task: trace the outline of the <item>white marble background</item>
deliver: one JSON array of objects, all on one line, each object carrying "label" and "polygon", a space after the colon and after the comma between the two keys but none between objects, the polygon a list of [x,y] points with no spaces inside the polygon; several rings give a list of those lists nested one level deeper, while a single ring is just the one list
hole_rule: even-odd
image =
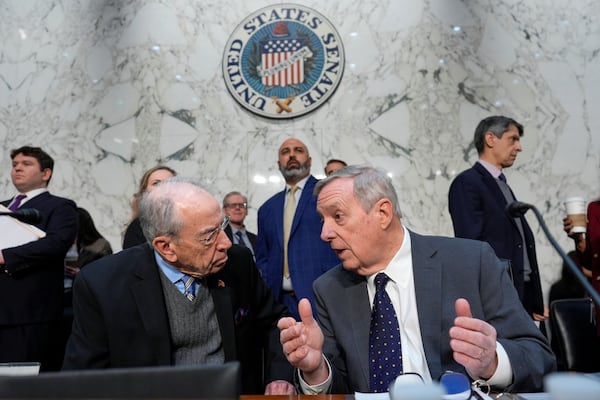
[{"label": "white marble background", "polygon": [[[0,198],[10,198],[14,193],[10,178],[9,150],[27,144],[42,146],[58,160],[50,191],[72,198],[91,212],[101,232],[120,250],[121,233],[130,216],[129,202],[143,171],[159,162],[174,167],[180,174],[200,176],[218,197],[233,189],[248,193],[251,207],[247,227],[256,230],[256,209],[283,186],[276,165],[278,146],[285,137],[294,135],[305,139],[313,158],[313,173],[321,175],[324,161],[331,157],[382,167],[392,172],[408,227],[422,233],[453,235],[447,207],[447,189],[454,176],[477,160],[470,138],[479,119],[492,114],[510,115],[525,125],[524,150],[506,176],[519,199],[537,205],[554,235],[568,251],[572,245],[562,232],[563,198],[574,195],[592,199],[600,196],[600,23],[600,3],[596,0],[387,0],[295,1],[318,10],[335,25],[344,42],[347,60],[343,81],[329,102],[316,111],[295,120],[274,121],[252,115],[240,107],[227,92],[221,73],[221,59],[227,38],[242,19],[259,8],[278,2],[229,0],[1,0],[0,5],[0,161]],[[558,275],[561,263],[530,212],[528,218],[537,235],[538,254],[546,292]]]}]

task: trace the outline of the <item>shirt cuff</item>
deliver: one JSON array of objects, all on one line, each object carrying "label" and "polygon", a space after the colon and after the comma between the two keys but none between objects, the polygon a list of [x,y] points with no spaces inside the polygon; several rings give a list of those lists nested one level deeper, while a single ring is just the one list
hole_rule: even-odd
[{"label": "shirt cuff", "polygon": [[301,390],[304,394],[313,395],[327,393],[331,385],[332,379],[331,368],[330,364],[325,356],[323,354],[323,358],[327,365],[329,373],[327,379],[323,382],[319,384],[314,385],[310,385],[303,379],[302,372],[298,369],[298,377],[300,385]]},{"label": "shirt cuff", "polygon": [[494,374],[489,379],[484,381],[492,387],[505,388],[509,386],[513,381],[513,377],[512,366],[509,359],[508,355],[500,342],[496,342],[496,352],[498,359],[498,365],[496,370]]}]

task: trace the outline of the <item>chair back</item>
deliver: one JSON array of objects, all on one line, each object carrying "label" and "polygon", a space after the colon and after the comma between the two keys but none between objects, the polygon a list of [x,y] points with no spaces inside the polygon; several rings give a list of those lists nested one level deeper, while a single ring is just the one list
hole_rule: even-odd
[{"label": "chair back", "polygon": [[551,303],[550,309],[551,338],[556,354],[559,368],[567,371],[590,372],[600,372],[600,352],[599,339],[597,335],[594,306],[590,298],[582,298],[580,299],[566,299],[556,300]]}]

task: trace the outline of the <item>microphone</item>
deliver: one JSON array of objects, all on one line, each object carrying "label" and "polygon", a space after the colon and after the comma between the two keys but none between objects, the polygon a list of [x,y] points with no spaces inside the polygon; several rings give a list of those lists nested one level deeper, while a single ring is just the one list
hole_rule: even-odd
[{"label": "microphone", "polygon": [[9,216],[18,220],[22,222],[30,224],[34,224],[38,223],[42,220],[42,216],[37,209],[29,208],[25,208],[23,209],[19,209],[15,211],[11,212],[0,212],[0,216]]},{"label": "microphone", "polygon": [[600,295],[589,282],[580,269],[568,255],[564,251],[557,242],[550,232],[540,213],[534,205],[529,204],[517,201],[514,201],[506,206],[505,210],[508,215],[512,217],[519,217],[524,214],[527,210],[531,209],[534,213],[545,235],[555,249],[579,282],[589,294],[595,304],[600,307]]},{"label": "microphone", "polygon": [[523,215],[530,209],[534,208],[534,206],[530,204],[518,201],[514,201],[514,202],[508,204],[505,209],[506,213],[510,216],[514,218],[517,218]]}]

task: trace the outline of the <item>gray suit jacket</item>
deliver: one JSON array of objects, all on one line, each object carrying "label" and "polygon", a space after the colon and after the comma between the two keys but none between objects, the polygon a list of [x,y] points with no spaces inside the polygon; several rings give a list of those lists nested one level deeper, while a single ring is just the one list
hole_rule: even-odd
[{"label": "gray suit jacket", "polygon": [[[514,380],[508,390],[527,391],[538,391],[542,389],[542,379],[545,374],[555,369],[555,359],[544,337],[523,308],[508,274],[487,243],[463,239],[423,236],[410,232],[417,306],[424,350],[432,378],[436,380],[447,370],[466,373],[464,367],[454,361],[449,343],[449,331],[455,317],[454,303],[457,298],[468,299],[474,317],[487,321],[497,329],[497,337],[509,356],[513,370]],[[314,284],[315,298],[319,321],[325,337],[324,353],[332,363],[333,372],[332,393],[369,392],[368,349],[370,318],[371,313],[365,278],[345,270],[340,265],[321,276]]]}]

